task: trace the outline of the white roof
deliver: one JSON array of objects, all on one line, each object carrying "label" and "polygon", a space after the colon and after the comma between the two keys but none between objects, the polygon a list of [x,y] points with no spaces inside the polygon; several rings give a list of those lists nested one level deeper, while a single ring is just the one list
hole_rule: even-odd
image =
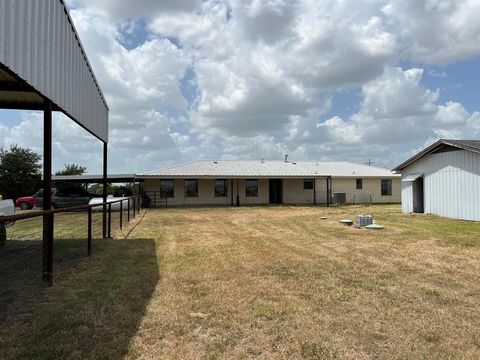
[{"label": "white roof", "polygon": [[279,178],[290,177],[324,177],[328,176],[335,177],[383,177],[392,178],[401,176],[395,174],[387,169],[353,163],[347,162],[327,162],[305,161],[276,161],[226,160],[200,160],[153,171],[140,175],[140,177],[193,177],[191,178],[204,177],[230,178],[233,177],[275,177]]}]

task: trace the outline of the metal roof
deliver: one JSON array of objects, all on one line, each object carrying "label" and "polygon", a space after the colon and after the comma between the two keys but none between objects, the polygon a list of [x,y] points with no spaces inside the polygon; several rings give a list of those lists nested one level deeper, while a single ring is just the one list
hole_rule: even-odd
[{"label": "metal roof", "polygon": [[399,176],[394,174],[390,170],[376,167],[346,162],[327,162],[305,161],[272,161],[226,160],[199,160],[138,175],[143,178],[154,177],[218,177],[230,178],[235,177],[253,177],[257,178],[262,177],[268,178],[275,177],[281,178],[290,177],[299,177],[303,178],[314,177],[395,177]]},{"label": "metal roof", "polygon": [[427,155],[436,151],[440,150],[441,148],[449,146],[464,150],[480,153],[480,140],[458,140],[444,139],[440,139],[405,161],[393,169],[393,171],[399,171],[408,166]]},{"label": "metal roof", "polygon": [[0,0],[0,108],[32,110],[44,110],[46,99],[52,100],[54,111],[61,111],[98,138],[108,142],[108,107],[65,4],[63,0]]}]

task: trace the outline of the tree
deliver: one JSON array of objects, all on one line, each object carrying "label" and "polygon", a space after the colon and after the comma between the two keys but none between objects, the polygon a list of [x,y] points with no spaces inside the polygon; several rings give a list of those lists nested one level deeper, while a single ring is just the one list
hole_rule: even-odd
[{"label": "tree", "polygon": [[9,149],[0,148],[0,193],[5,198],[15,199],[21,196],[32,195],[41,187],[41,163],[40,165],[41,156],[30,149],[21,147],[17,145],[11,145]]},{"label": "tree", "polygon": [[[83,166],[77,164],[71,163],[73,164],[66,164],[64,169],[56,172],[55,175],[65,176],[66,175],[82,175],[86,172],[87,168]],[[85,191],[85,187],[80,183],[72,183],[64,181],[57,181],[54,186],[62,192],[68,193],[74,191]]]},{"label": "tree", "polygon": [[65,168],[62,170],[56,172],[55,175],[82,175],[86,172],[87,168],[83,166],[77,164],[71,163],[73,164],[64,164]]},{"label": "tree", "polygon": [[[90,185],[89,184],[88,191],[92,194],[94,194],[99,196],[103,196],[103,184],[101,183],[95,183]],[[107,183],[107,195],[114,195],[117,190],[118,186],[114,185],[110,183]]]}]

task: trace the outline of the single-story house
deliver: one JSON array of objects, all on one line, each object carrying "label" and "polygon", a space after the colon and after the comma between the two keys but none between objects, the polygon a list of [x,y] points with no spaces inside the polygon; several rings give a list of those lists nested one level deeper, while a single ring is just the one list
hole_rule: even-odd
[{"label": "single-story house", "polygon": [[480,140],[449,140],[441,139],[418,153],[392,170],[402,174],[402,188],[401,192],[402,208],[403,213],[428,213],[458,219],[480,221]]},{"label": "single-story house", "polygon": [[399,203],[401,194],[400,177],[387,169],[347,162],[288,161],[272,161],[260,160],[256,161],[232,160],[199,160],[137,175],[143,182],[143,190],[150,199],[153,205],[182,206],[209,205],[296,204],[367,203]]}]

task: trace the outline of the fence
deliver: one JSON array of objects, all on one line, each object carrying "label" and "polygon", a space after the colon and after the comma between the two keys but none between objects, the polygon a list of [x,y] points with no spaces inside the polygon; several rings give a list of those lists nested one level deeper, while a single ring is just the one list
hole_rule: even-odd
[{"label": "fence", "polygon": [[[26,298],[32,298],[34,291],[52,284],[53,275],[58,276],[81,259],[91,255],[94,250],[95,241],[100,241],[106,237],[110,238],[115,231],[124,227],[137,215],[142,206],[141,197],[135,196],[110,202],[44,211],[30,211],[11,216],[0,216],[0,305],[0,321],[9,311],[9,307]],[[45,220],[48,216],[53,218],[53,240],[48,244],[45,235]]]},{"label": "fence", "polygon": [[143,194],[143,205],[146,207],[163,207],[167,208],[168,206],[168,197],[167,197],[159,191],[144,191]]}]

